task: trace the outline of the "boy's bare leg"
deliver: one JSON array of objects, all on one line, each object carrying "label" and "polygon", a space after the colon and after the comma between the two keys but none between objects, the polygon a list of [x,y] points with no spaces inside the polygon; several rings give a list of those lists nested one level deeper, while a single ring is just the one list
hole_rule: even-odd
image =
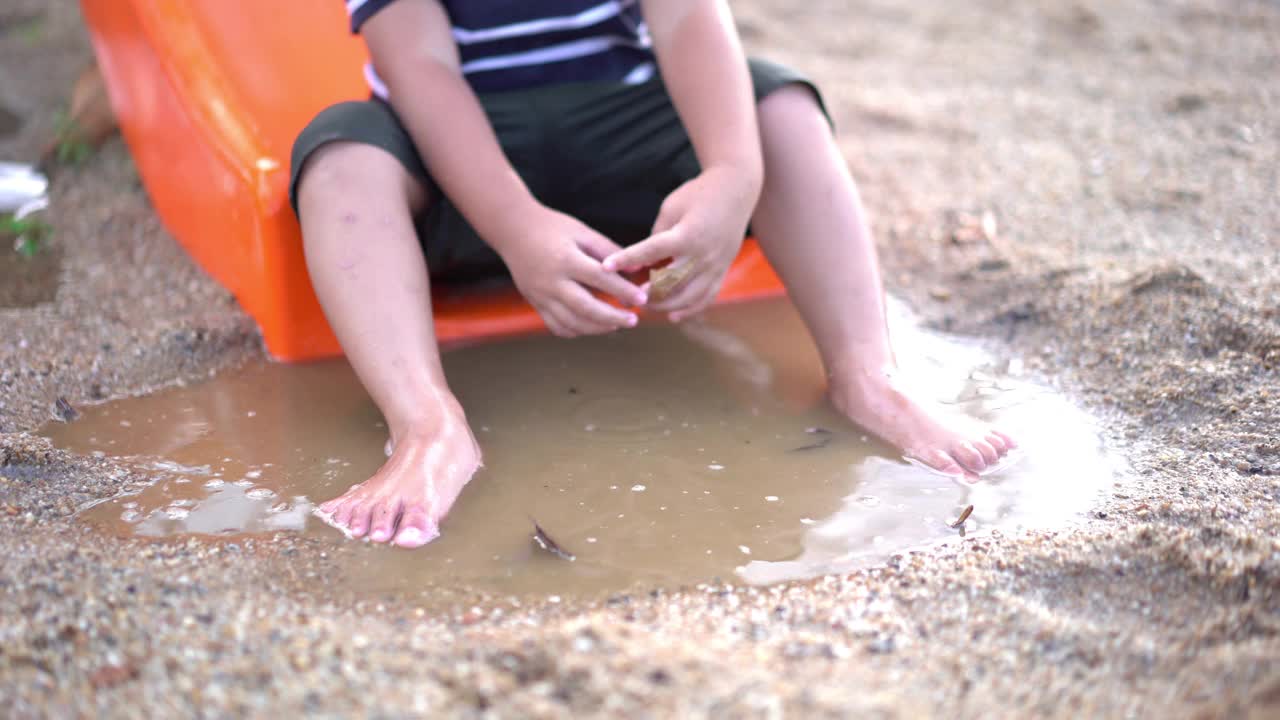
[{"label": "boy's bare leg", "polygon": [[389,459],[372,477],[318,508],[322,518],[353,536],[417,548],[438,536],[438,524],[481,463],[481,455],[462,410],[446,384],[434,331],[428,274],[411,216],[426,203],[424,190],[390,154],[367,145],[335,142],[321,147],[309,160],[299,188],[299,208],[309,274],[327,317],[355,371],[388,423],[392,450]]},{"label": "boy's bare leg", "polygon": [[752,221],[758,239],[813,335],[828,373],[830,396],[835,407],[859,425],[913,457],[942,472],[974,478],[1015,446],[1011,438],[972,419],[947,412],[930,400],[915,398],[894,379],[895,363],[887,332],[883,292],[875,250],[855,183],[812,94],[802,86],[789,86],[769,95],[758,106],[765,169],[763,191]]}]

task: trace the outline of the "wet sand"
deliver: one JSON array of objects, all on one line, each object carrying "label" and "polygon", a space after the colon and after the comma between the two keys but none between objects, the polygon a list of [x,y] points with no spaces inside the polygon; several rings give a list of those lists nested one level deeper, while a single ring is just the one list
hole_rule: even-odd
[{"label": "wet sand", "polygon": [[[158,227],[119,144],[55,181],[53,224],[62,268],[53,302],[0,310],[0,702],[17,717],[236,714],[596,716],[1069,716],[1268,717],[1280,712],[1280,426],[1275,399],[1280,351],[1280,157],[1275,70],[1280,59],[1280,10],[1274,3],[1199,0],[1175,3],[972,3],[961,9],[884,2],[734,3],[750,46],[804,69],[824,87],[849,158],[875,215],[888,286],[934,327],[978,338],[999,361],[1019,357],[1029,378],[1052,386],[1100,419],[1108,445],[1127,462],[1129,477],[1095,505],[1090,521],[1069,531],[1005,533],[972,538],[842,575],[756,589],[705,583],[674,591],[617,594],[600,601],[531,603],[466,597],[427,610],[399,595],[371,597],[332,580],[357,547],[289,533],[230,542],[115,538],[73,517],[79,507],[151,478],[119,462],[59,451],[35,435],[60,395],[78,406],[198,380],[262,357],[255,330],[229,297],[194,267]],[[0,103],[27,120],[19,134],[0,138],[0,157],[27,158],[87,53],[72,1],[13,3],[0,10]],[[42,41],[11,21],[47,12]]]}]

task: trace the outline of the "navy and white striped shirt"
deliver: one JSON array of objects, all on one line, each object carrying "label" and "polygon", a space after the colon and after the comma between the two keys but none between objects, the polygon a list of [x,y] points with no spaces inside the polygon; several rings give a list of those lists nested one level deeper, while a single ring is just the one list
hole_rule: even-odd
[{"label": "navy and white striped shirt", "polygon": [[[565,82],[600,81],[640,84],[653,77],[656,67],[649,35],[637,0],[442,0],[460,53],[462,72],[476,93],[497,92]],[[358,33],[363,23],[396,0],[345,0],[353,33]],[[371,63],[364,70],[371,87],[377,95],[387,100],[388,91]]]}]

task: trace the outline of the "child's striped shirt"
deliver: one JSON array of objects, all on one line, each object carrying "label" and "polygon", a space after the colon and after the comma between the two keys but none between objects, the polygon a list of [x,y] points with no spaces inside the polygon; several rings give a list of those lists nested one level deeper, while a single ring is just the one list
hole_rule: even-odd
[{"label": "child's striped shirt", "polygon": [[[650,80],[656,69],[650,40],[637,0],[441,0],[452,25],[452,33],[460,53],[463,74],[476,92],[498,92],[566,82],[600,81],[636,84]],[[358,32],[365,21],[396,0],[345,0],[353,32]],[[374,93],[386,100],[388,90],[371,63],[364,71]]]}]

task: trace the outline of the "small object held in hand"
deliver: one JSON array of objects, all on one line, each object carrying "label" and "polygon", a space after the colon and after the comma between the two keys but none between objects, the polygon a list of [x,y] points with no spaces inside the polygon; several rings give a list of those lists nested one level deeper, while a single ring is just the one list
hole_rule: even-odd
[{"label": "small object held in hand", "polygon": [[539,526],[537,522],[532,520],[534,528],[533,540],[540,548],[560,558],[571,562],[575,560],[576,556],[564,549],[557,543]]},{"label": "small object held in hand", "polygon": [[961,528],[973,511],[975,506],[969,505],[964,509],[956,520],[950,524],[950,528]]},{"label": "small object held in hand", "polygon": [[649,277],[649,287],[648,291],[650,303],[660,302],[670,296],[688,277],[691,266],[687,263],[682,265],[670,265],[650,270]]},{"label": "small object held in hand", "polygon": [[55,401],[54,414],[54,419],[63,422],[70,422],[78,418],[80,413],[63,397],[59,396]]}]

